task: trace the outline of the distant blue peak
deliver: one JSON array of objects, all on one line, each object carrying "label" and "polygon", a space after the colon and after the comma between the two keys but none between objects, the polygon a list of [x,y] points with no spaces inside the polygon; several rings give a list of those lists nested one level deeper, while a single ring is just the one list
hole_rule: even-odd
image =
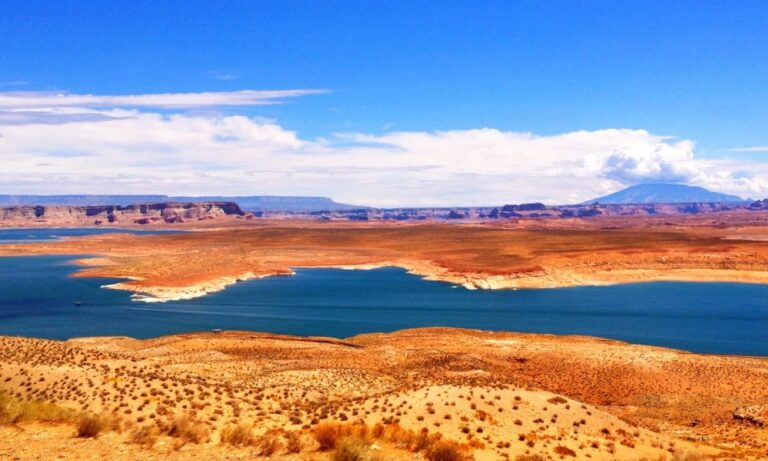
[{"label": "distant blue peak", "polygon": [[673,203],[704,202],[744,202],[745,200],[737,196],[710,191],[701,187],[678,184],[643,184],[635,185],[614,193],[585,202],[586,203],[617,204]]}]

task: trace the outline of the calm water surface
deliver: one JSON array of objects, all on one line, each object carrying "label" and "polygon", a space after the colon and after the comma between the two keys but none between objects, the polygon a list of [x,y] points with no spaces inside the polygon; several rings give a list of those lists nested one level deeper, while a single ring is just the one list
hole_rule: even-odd
[{"label": "calm water surface", "polygon": [[0,229],[0,244],[5,243],[13,243],[41,241],[52,241],[57,240],[63,237],[72,237],[111,233],[153,234],[166,233],[179,233],[179,231],[153,230],[117,229],[113,228],[100,228],[96,229],[90,228],[47,228],[43,229],[31,228],[23,228],[21,229]]},{"label": "calm water surface", "polygon": [[268,331],[289,334],[346,337],[361,333],[425,326],[443,326],[563,334],[583,334],[709,353],[768,355],[768,286],[724,283],[649,283],[614,286],[512,291],[470,291],[443,283],[424,281],[395,268],[361,271],[322,269],[298,270],[296,276],[267,278],[238,284],[224,291],[195,300],[154,304],[131,302],[129,293],[99,288],[115,279],[75,279],[68,276],[76,269],[68,263],[73,257],[35,256],[0,258],[0,334],[62,339],[79,336],[122,335],[144,338],[166,334],[219,328]]}]

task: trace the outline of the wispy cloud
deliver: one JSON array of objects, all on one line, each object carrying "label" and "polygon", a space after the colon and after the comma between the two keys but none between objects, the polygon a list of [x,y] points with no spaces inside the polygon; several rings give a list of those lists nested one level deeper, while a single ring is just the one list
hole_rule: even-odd
[{"label": "wispy cloud", "polygon": [[76,110],[61,110],[67,108],[53,108],[46,110],[18,109],[4,110],[0,110],[0,126],[7,125],[55,124],[60,124],[90,121],[106,121],[133,116],[125,111],[119,112],[103,112],[84,110],[80,111]]},{"label": "wispy cloud", "polygon": [[29,82],[24,80],[13,80],[9,81],[6,81],[0,82],[0,86],[5,87],[10,87],[25,86],[29,84]]},{"label": "wispy cloud", "polygon": [[317,89],[289,89],[287,90],[246,90],[227,92],[167,93],[161,94],[109,95],[76,94],[72,93],[28,92],[0,92],[0,109],[10,109],[52,107],[76,107],[109,108],[130,107],[170,109],[233,106],[253,106],[281,104],[287,99],[303,96],[327,93],[327,90]]},{"label": "wispy cloud", "polygon": [[215,71],[210,73],[211,77],[214,79],[224,81],[230,81],[239,79],[240,75],[235,73]]},{"label": "wispy cloud", "polygon": [[768,146],[753,146],[749,147],[739,147],[724,149],[728,152],[749,153],[768,153]]}]

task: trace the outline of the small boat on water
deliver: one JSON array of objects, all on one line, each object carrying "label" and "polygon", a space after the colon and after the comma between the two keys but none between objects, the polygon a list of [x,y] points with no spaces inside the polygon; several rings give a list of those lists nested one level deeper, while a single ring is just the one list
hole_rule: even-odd
[{"label": "small boat on water", "polygon": [[82,305],[82,301],[78,300],[77,300],[74,302],[75,306],[80,306]]}]

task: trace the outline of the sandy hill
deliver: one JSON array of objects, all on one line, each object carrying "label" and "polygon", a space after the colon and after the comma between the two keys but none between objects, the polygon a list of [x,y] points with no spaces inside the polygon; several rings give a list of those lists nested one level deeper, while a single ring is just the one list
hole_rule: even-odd
[{"label": "sandy hill", "polygon": [[[706,356],[590,338],[544,336],[448,329],[419,329],[386,334],[363,335],[345,340],[291,337],[241,332],[199,333],[144,340],[125,338],[93,338],[60,342],[7,337],[0,340],[0,382],[6,398],[43,401],[111,421],[95,439],[77,438],[71,422],[43,423],[33,417],[21,418],[17,428],[0,428],[0,457],[48,459],[59,453],[66,459],[103,459],[120,450],[120,459],[193,459],[203,453],[207,459],[233,459],[266,453],[276,459],[413,459],[414,454],[429,459],[704,459],[684,456],[721,456],[758,459],[768,453],[765,430],[759,427],[759,418],[737,418],[733,416],[768,403],[768,361],[762,359]],[[464,458],[434,457],[440,443],[458,451]],[[337,458],[338,452],[354,442],[360,458]],[[235,429],[248,440],[244,447],[232,447]],[[334,446],[324,445],[330,431]]]}]

